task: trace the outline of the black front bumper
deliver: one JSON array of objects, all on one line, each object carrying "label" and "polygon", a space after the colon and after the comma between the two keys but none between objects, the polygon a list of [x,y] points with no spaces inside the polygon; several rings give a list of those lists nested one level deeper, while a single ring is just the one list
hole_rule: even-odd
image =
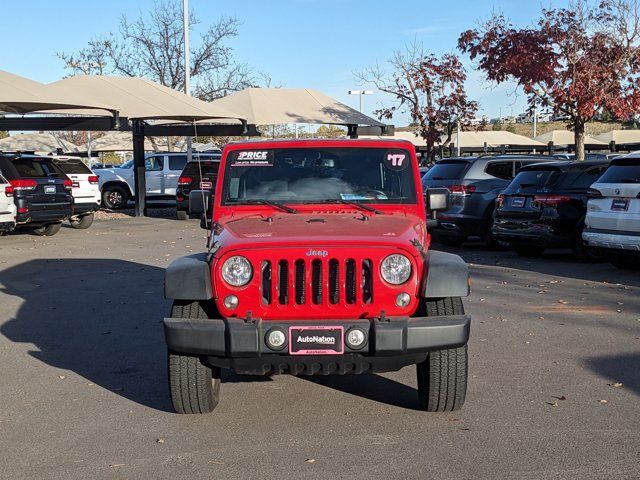
[{"label": "black front bumper", "polygon": [[95,212],[101,208],[99,204],[95,202],[89,202],[85,203],[75,203],[73,206],[73,216],[79,215],[83,215]]},{"label": "black front bumper", "polygon": [[[177,352],[205,356],[211,365],[228,368],[240,373],[264,374],[271,373],[313,374],[318,373],[328,374],[361,373],[365,371],[392,371],[424,360],[429,351],[460,347],[468,343],[470,328],[470,317],[463,315],[452,316],[420,317],[384,319],[366,319],[331,321],[267,321],[230,318],[222,320],[169,318],[164,318],[164,329],[166,342],[169,349]],[[345,345],[343,355],[288,355],[288,346],[281,351],[271,350],[265,342],[266,332],[275,327],[288,331],[289,326],[343,326],[345,331],[353,327],[359,327],[367,333],[367,341],[361,349],[352,349]]]}]

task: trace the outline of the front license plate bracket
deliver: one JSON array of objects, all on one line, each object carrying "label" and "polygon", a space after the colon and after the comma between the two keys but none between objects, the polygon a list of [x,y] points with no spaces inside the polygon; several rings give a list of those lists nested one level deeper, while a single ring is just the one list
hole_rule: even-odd
[{"label": "front license plate bracket", "polygon": [[289,329],[289,353],[292,355],[340,355],[344,353],[344,326],[291,326]]}]

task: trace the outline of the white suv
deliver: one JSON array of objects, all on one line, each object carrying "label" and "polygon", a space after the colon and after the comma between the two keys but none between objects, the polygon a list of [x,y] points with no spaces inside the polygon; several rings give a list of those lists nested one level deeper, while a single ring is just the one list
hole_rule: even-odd
[{"label": "white suv", "polygon": [[72,195],[74,200],[73,209],[73,214],[69,220],[72,228],[85,229],[90,227],[94,219],[94,212],[100,208],[101,200],[101,196],[99,186],[99,178],[93,171],[83,163],[81,158],[77,157],[61,156],[52,157],[54,163],[72,182]]},{"label": "white suv", "polygon": [[[145,156],[146,184],[146,196],[155,199],[175,199],[177,185],[180,174],[187,162],[187,153],[153,153]],[[135,193],[133,159],[117,167],[108,169],[97,169],[96,173],[99,177],[103,206],[110,209],[116,209],[125,208],[129,200],[134,198]]]},{"label": "white suv", "polygon": [[591,187],[593,197],[588,202],[583,239],[588,245],[604,249],[606,258],[615,266],[621,268],[640,268],[640,154],[632,154],[626,156],[613,159],[609,167],[605,172]]},{"label": "white suv", "polygon": [[13,199],[13,186],[0,174],[0,236],[14,229],[16,224],[15,221],[17,211],[15,203]]}]

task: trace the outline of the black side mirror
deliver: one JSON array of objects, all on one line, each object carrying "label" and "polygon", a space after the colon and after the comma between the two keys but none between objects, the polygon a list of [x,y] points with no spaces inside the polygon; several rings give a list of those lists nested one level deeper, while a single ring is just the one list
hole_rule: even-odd
[{"label": "black side mirror", "polygon": [[432,212],[445,211],[450,208],[450,193],[449,189],[440,187],[436,187],[432,188],[427,188],[425,191],[425,199],[426,207],[427,211]]},{"label": "black side mirror", "polygon": [[200,227],[207,230],[211,229],[211,211],[210,206],[212,206],[211,198],[212,200],[211,190],[192,190],[189,194],[189,210],[191,214],[198,215],[201,217]]}]

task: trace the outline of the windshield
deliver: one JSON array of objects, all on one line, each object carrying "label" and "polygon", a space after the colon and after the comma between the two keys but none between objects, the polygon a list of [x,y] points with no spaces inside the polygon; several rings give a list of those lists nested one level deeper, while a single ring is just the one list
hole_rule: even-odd
[{"label": "windshield", "polygon": [[61,177],[62,175],[55,167],[50,159],[35,158],[21,157],[13,161],[13,164],[21,177],[31,178],[52,177]]},{"label": "windshield", "polygon": [[624,165],[616,164],[609,167],[605,172],[597,181],[597,183],[640,183],[640,160],[637,164]]},{"label": "windshield", "polygon": [[532,187],[541,188],[550,186],[556,183],[561,174],[561,170],[553,169],[539,170],[525,170],[518,173],[509,186],[507,190],[510,191],[516,191],[522,188],[530,188]]},{"label": "windshield", "polygon": [[54,159],[54,163],[66,174],[92,174],[91,170],[79,159]]},{"label": "windshield", "polygon": [[455,161],[451,162],[445,161],[439,161],[424,175],[423,180],[454,180],[461,179],[464,173],[471,163],[464,161]]},{"label": "windshield", "polygon": [[299,203],[318,203],[339,201],[402,204],[416,203],[416,190],[414,182],[414,168],[409,151],[401,149],[371,148],[290,148],[286,149],[232,151],[227,158],[222,201],[223,205],[250,203],[263,200],[274,202]]},{"label": "windshield", "polygon": [[218,170],[219,166],[219,162],[217,161],[204,160],[199,162],[195,161],[187,163],[187,164],[182,173],[182,175],[187,176],[199,176],[201,171],[203,175],[209,175],[216,174]]}]

